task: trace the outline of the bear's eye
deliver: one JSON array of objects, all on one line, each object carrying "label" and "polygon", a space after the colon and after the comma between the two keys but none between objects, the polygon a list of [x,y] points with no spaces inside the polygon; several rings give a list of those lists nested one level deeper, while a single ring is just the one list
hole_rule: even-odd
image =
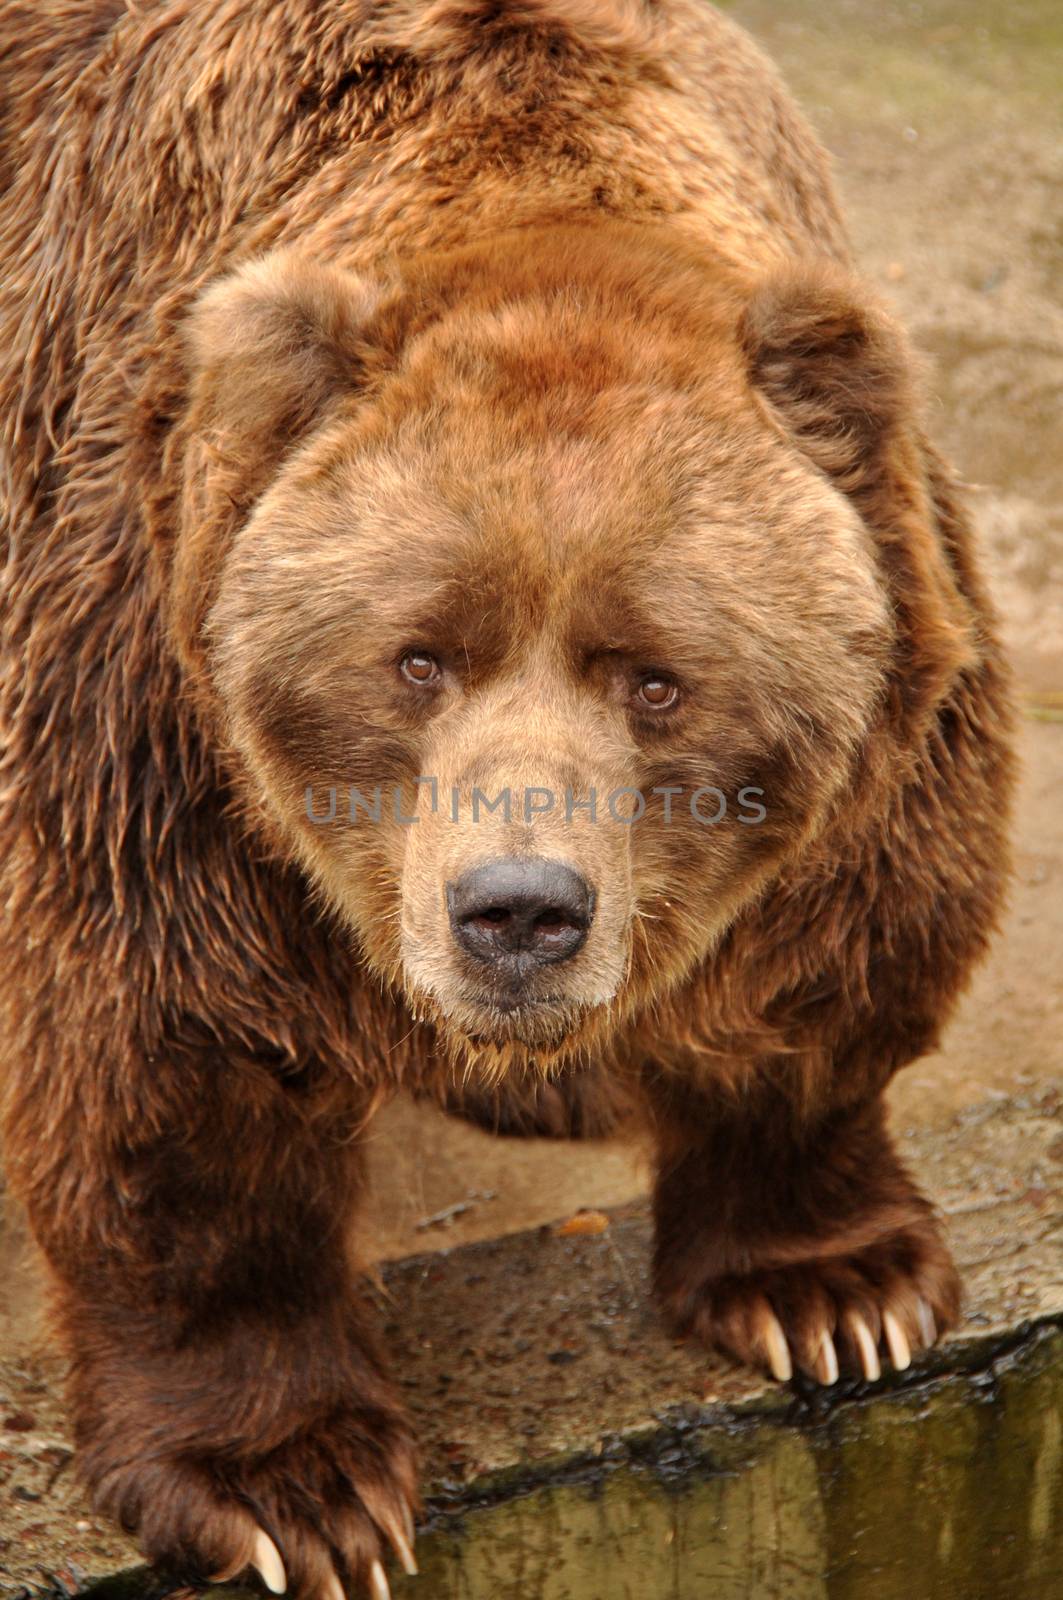
[{"label": "bear's eye", "polygon": [[656,711],[669,709],[676,704],[679,697],[678,685],[671,679],[657,673],[646,674],[640,681],[636,693],[636,699],[640,706]]},{"label": "bear's eye", "polygon": [[408,651],[400,661],[400,671],[407,680],[419,687],[432,686],[439,682],[442,674],[439,662],[430,654],[419,651]]}]

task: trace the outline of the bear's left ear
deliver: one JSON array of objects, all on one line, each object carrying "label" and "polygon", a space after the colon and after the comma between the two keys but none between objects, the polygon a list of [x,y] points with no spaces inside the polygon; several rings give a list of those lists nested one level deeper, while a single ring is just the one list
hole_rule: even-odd
[{"label": "bear's left ear", "polygon": [[756,287],[746,306],[739,329],[751,381],[793,440],[844,492],[860,501],[869,499],[885,453],[912,419],[913,401],[909,376],[913,359],[896,324],[864,295],[857,284],[840,270],[818,264],[783,267]]},{"label": "bear's left ear", "polygon": [[961,670],[977,661],[977,630],[972,607],[963,593],[931,482],[930,457],[921,431],[912,374],[916,362],[899,327],[853,278],[837,267],[796,263],[778,270],[754,288],[740,320],[740,339],[751,383],[773,422],[851,500],[875,538],[883,576],[892,598],[907,677],[924,709],[939,702]]}]

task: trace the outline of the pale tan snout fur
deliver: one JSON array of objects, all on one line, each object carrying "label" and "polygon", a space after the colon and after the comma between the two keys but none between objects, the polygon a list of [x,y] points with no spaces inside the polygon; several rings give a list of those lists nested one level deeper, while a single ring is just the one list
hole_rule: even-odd
[{"label": "pale tan snout fur", "polygon": [[[623,752],[575,693],[551,682],[547,661],[539,669],[498,685],[439,729],[429,753],[428,781],[417,784],[416,822],[409,825],[402,874],[402,965],[410,994],[429,997],[457,1028],[471,1036],[550,1043],[586,1008],[608,1005],[618,992],[630,955],[633,906],[631,860],[632,800],[624,795]],[[484,968],[464,953],[453,934],[445,890],[472,868],[504,857],[561,861],[581,874],[594,896],[594,914],[586,939],[571,959],[537,970],[524,985],[516,1008],[503,1012],[494,1001]]]}]

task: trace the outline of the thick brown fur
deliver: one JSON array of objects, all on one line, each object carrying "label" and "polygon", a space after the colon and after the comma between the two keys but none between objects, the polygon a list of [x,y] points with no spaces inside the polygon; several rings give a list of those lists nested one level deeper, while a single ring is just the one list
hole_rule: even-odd
[{"label": "thick brown fur", "polygon": [[[356,1292],[362,1134],[378,1103],[400,1084],[507,1127],[596,1133],[634,1105],[657,1139],[657,1286],[675,1326],[779,1371],[776,1322],[798,1367],[822,1373],[828,1338],[845,1364],[897,1326],[914,1348],[956,1319],[960,1288],[935,1216],[893,1153],[880,1097],[893,1072],[932,1047],[999,915],[1011,770],[1007,683],[960,490],[923,435],[912,359],[898,330],[852,270],[823,155],[757,49],[701,0],[142,0],[39,5],[0,5],[0,379],[6,536],[0,681],[0,956],[5,1162],[50,1269],[82,1467],[101,1507],[137,1531],[149,1556],[203,1576],[244,1566],[260,1526],[281,1549],[293,1593],[323,1596],[333,1568],[353,1594],[401,1530],[416,1493],[413,1443]],[[508,1011],[459,954],[446,922],[444,885],[492,853],[563,856],[595,886],[597,910],[583,949]],[[763,822],[709,826],[657,799],[633,826],[576,812],[452,822],[414,780],[430,774],[466,807],[475,789],[762,791]],[[304,794],[396,787],[418,821],[319,827]],[[638,683],[665,671],[682,693],[664,717],[638,709]],[[410,648],[434,653],[443,671],[427,696],[398,669]]]}]

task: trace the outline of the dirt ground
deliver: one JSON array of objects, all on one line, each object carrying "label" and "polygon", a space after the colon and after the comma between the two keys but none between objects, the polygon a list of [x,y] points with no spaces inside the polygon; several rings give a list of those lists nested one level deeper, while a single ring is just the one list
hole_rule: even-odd
[{"label": "dirt ground", "polygon": [[[939,0],[889,5],[877,0],[742,0],[726,8],[753,31],[774,55],[835,156],[853,236],[865,266],[900,312],[925,354],[934,430],[973,487],[989,567],[1022,687],[1025,771],[1019,817],[1018,872],[1007,926],[948,1034],[944,1051],[904,1072],[892,1092],[895,1123],[923,1152],[960,1119],[1017,1090],[1049,1098],[1063,1094],[1063,821],[1063,461],[1058,422],[1063,381],[1063,138],[1057,75],[1063,13],[1056,0]],[[372,1152],[376,1198],[374,1254],[389,1258],[536,1226],[584,1207],[616,1205],[643,1192],[646,1168],[638,1153],[620,1147],[500,1142],[430,1112],[398,1104],[381,1119]],[[15,1224],[0,1241],[0,1594],[16,1593],[52,1570],[72,1594],[81,1574],[99,1574],[130,1559],[131,1546],[91,1517],[77,1492],[57,1391],[59,1363],[42,1349],[32,1272],[21,1264]],[[1048,1192],[1063,1182],[1063,1136],[1052,1145],[1040,1180]]]}]

